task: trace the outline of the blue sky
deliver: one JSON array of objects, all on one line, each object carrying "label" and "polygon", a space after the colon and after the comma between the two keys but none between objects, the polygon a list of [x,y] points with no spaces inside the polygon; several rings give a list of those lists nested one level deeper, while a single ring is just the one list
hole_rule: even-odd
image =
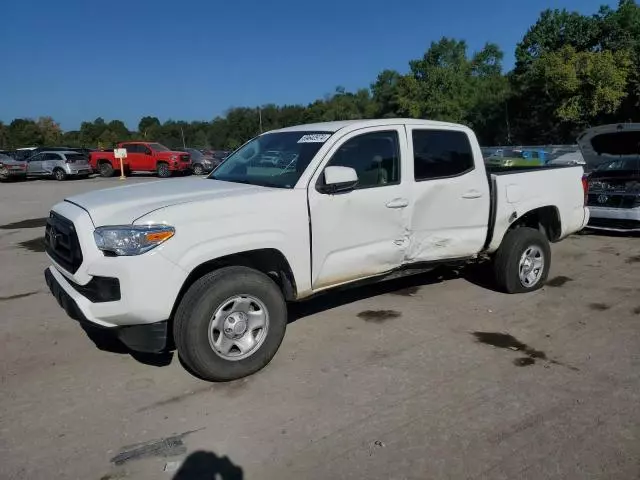
[{"label": "blue sky", "polygon": [[565,8],[591,14],[596,12],[603,0],[462,0],[441,2],[433,0],[326,0],[316,3],[287,0],[185,0],[180,1],[5,0],[0,38],[0,120],[7,122],[17,117],[53,116],[65,130],[78,128],[81,121],[97,118],[121,119],[134,129],[142,115],[155,115],[161,119],[208,120],[234,106],[253,106],[269,103],[307,103],[333,91],[338,84],[350,90],[368,86],[385,67],[405,72],[410,59],[420,58],[431,42],[443,36],[465,39],[471,51],[479,50],[486,41],[498,43],[506,53],[505,66],[512,67],[514,47],[544,8]]}]

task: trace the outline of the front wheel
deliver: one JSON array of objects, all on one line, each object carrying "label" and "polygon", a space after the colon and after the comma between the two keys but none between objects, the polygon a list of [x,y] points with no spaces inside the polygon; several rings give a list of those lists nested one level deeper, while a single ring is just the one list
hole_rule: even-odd
[{"label": "front wheel", "polygon": [[287,309],[282,293],[273,280],[261,272],[245,267],[226,267],[201,277],[191,286],[181,301],[174,319],[174,339],[179,355],[185,363],[197,376],[210,381],[230,381],[250,375],[264,368],[275,355],[283,339],[287,323]]},{"label": "front wheel", "polygon": [[198,163],[193,165],[192,170],[194,175],[203,175],[205,172],[203,165],[202,165]]},{"label": "front wheel", "polygon": [[545,283],[549,273],[551,258],[551,249],[547,238],[538,230],[526,227],[522,227],[512,230],[506,234],[494,259],[494,271],[497,284],[505,293],[522,293],[540,289]]},{"label": "front wheel", "polygon": [[168,178],[171,174],[171,172],[167,163],[158,163],[157,168],[157,173],[158,177],[163,178]]}]

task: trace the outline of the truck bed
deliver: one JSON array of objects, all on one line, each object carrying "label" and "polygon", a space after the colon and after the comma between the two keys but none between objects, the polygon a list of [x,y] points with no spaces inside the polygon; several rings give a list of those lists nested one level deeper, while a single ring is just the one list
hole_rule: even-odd
[{"label": "truck bed", "polygon": [[561,228],[558,239],[563,238],[569,232],[580,230],[584,221],[584,193],[582,184],[583,170],[582,166],[560,165],[532,167],[486,167],[491,199],[487,238],[484,250],[489,253],[496,251],[511,223],[527,212],[553,205],[559,216],[566,212],[559,220]]}]

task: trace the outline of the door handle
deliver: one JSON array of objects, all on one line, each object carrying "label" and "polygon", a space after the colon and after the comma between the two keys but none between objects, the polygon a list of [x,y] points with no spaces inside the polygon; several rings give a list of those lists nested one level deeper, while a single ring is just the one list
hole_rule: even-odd
[{"label": "door handle", "polygon": [[407,207],[409,203],[407,199],[397,198],[387,203],[386,206],[388,208],[403,208]]},{"label": "door handle", "polygon": [[474,190],[471,190],[462,195],[462,198],[467,199],[475,199],[480,198],[482,197],[482,193],[478,191]]}]

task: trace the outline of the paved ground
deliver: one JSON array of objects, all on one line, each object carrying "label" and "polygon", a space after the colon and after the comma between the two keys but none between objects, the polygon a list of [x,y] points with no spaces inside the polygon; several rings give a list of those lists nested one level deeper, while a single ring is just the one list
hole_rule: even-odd
[{"label": "paved ground", "polygon": [[39,242],[49,207],[69,194],[118,184],[118,179],[64,182],[42,181],[0,185],[0,478],[95,479],[198,479],[198,468],[218,469],[226,479],[338,478],[413,479],[539,479],[635,479],[640,477],[640,238],[580,235],[555,246],[550,285],[532,295],[508,296],[491,291],[481,270],[442,277],[432,274],[318,298],[296,307],[284,342],[274,361],[258,375],[237,382],[211,385],[189,376],[176,357],[135,358],[115,345],[100,345],[113,351],[99,350],[78,325],[67,318],[47,291],[41,274],[47,263]]}]

